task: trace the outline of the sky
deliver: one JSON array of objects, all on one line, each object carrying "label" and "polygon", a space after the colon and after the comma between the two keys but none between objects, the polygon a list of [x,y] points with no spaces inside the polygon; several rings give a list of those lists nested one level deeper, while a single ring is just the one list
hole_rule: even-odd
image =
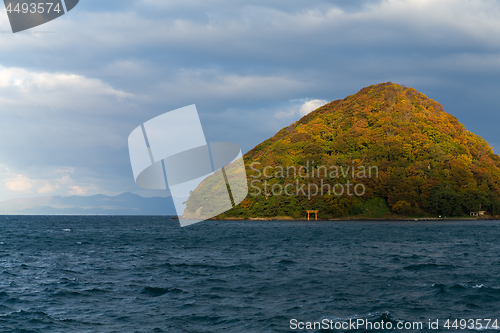
[{"label": "sky", "polygon": [[412,87],[440,103],[469,130],[481,136],[500,152],[499,114],[500,65],[500,2],[493,0],[339,0],[335,1],[293,0],[183,0],[80,0],[79,4],[69,13],[55,20],[24,32],[12,34],[5,9],[0,9],[0,200],[38,196],[107,194],[114,195],[128,191],[145,196],[164,195],[169,193],[139,189],[134,181],[127,146],[128,135],[140,124],[163,113],[196,103],[207,141],[225,141],[237,143],[245,152],[309,112],[326,103],[355,93],[365,86],[389,81]]}]

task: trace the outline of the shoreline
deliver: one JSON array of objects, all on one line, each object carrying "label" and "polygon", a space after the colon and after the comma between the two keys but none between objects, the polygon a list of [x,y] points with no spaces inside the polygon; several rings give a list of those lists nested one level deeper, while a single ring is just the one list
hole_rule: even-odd
[{"label": "shoreline", "polygon": [[293,217],[280,216],[282,217],[263,217],[241,218],[236,217],[218,218],[215,217],[208,220],[233,221],[291,221],[310,222],[345,221],[392,221],[396,222],[403,221],[468,221],[496,220],[500,220],[500,216],[469,217],[446,218],[432,217],[405,217],[379,218],[357,217],[349,217],[326,219],[322,219],[318,218],[317,220],[313,219],[307,220],[307,218],[301,219],[291,218]]}]

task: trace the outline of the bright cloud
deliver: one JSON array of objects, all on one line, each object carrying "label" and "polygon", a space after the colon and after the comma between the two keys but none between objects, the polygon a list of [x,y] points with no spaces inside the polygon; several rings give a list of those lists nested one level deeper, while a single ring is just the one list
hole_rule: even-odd
[{"label": "bright cloud", "polygon": [[82,182],[74,179],[70,176],[75,170],[70,167],[63,167],[45,174],[45,178],[16,173],[4,165],[0,165],[0,175],[3,179],[3,189],[0,187],[0,200],[9,198],[3,193],[6,189],[9,192],[11,197],[20,195],[25,196],[31,196],[40,194],[47,195],[76,195],[95,194],[100,192],[100,188],[90,182]]},{"label": "bright cloud", "polygon": [[14,178],[8,178],[4,180],[4,183],[7,189],[14,192],[26,192],[32,189],[33,187],[33,180],[23,175],[22,175],[17,174]]},{"label": "bright cloud", "polygon": [[287,106],[285,109],[280,109],[274,113],[274,117],[278,119],[287,118],[295,118],[302,117],[306,115],[324,105],[328,103],[328,101],[320,99],[301,99],[297,100],[291,100],[291,106]]},{"label": "bright cloud", "polygon": [[88,191],[89,190],[80,186],[70,186],[71,189],[68,194],[71,195],[83,195],[87,194]]},{"label": "bright cloud", "polygon": [[316,99],[312,99],[314,100],[309,100],[304,102],[299,111],[299,114],[302,116],[306,115],[311,112],[328,103],[328,101],[324,100]]},{"label": "bright cloud", "polygon": [[52,108],[80,109],[81,104],[90,106],[92,102],[103,102],[102,97],[108,96],[120,100],[131,97],[132,95],[123,91],[115,89],[108,84],[100,80],[70,73],[55,73],[31,71],[26,69],[12,67],[10,68],[0,67],[0,98],[3,104],[16,106],[25,105],[48,106]]}]

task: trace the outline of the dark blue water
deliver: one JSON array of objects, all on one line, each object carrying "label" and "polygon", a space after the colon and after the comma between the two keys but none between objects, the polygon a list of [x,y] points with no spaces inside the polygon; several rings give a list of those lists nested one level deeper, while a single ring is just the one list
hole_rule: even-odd
[{"label": "dark blue water", "polygon": [[[290,320],[306,321],[365,319],[371,322],[402,322],[439,320],[441,325],[447,319],[500,319],[500,222],[243,222],[209,221],[181,229],[175,220],[158,217],[0,217],[0,332],[292,332]],[[439,331],[457,331],[440,327]]]}]

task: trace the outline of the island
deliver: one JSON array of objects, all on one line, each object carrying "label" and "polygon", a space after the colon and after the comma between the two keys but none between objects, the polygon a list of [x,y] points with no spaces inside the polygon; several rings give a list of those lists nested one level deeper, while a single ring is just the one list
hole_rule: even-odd
[{"label": "island", "polygon": [[[470,132],[453,116],[445,111],[442,105],[410,87],[388,82],[363,88],[356,94],[328,103],[281,130],[272,137],[258,145],[243,156],[248,182],[248,195],[242,202],[214,219],[307,219],[307,211],[317,211],[318,219],[397,219],[490,218],[500,214],[500,158],[483,138]],[[188,212],[193,206],[205,208],[203,202],[209,184],[215,186],[209,177],[196,188],[185,205]],[[225,170],[230,177],[231,169],[229,165]]]}]

